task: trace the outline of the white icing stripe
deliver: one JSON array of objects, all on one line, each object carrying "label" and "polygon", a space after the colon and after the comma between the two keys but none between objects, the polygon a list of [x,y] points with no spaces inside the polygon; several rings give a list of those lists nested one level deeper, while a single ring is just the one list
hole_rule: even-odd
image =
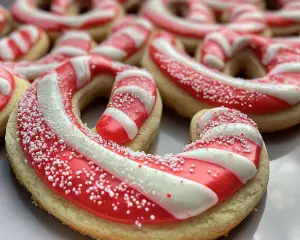
[{"label": "white icing stripe", "polygon": [[15,56],[13,51],[9,45],[8,43],[9,39],[7,38],[5,38],[0,41],[0,56],[2,60],[7,61],[11,61],[15,60]]},{"label": "white icing stripe", "polygon": [[258,20],[262,20],[262,21],[264,20],[264,16],[259,12],[246,12],[242,14],[237,18],[240,19],[247,19],[252,20],[250,19]]},{"label": "white icing stripe", "polygon": [[59,54],[66,55],[71,57],[72,56],[80,56],[85,55],[88,53],[84,50],[76,47],[70,46],[60,46],[56,48],[53,51],[54,54]]},{"label": "white icing stripe", "polygon": [[235,40],[232,47],[232,54],[234,54],[238,52],[240,50],[244,48],[249,44],[250,40],[251,39],[247,36],[241,36],[236,39]]},{"label": "white icing stripe", "polygon": [[223,1],[209,0],[204,0],[202,1],[208,5],[208,6],[212,6],[214,8],[219,10],[223,10],[232,6],[231,3]]},{"label": "white icing stripe", "polygon": [[26,25],[23,27],[21,28],[24,29],[29,35],[31,39],[31,42],[36,42],[39,36],[39,29],[36,27],[32,25]]},{"label": "white icing stripe", "polygon": [[178,28],[187,29],[190,31],[201,32],[213,31],[218,29],[220,28],[217,24],[213,24],[207,23],[200,24],[196,22],[186,21],[184,21],[180,18],[172,15],[164,6],[164,5],[161,0],[149,0],[151,1],[147,1],[145,5],[144,5],[146,10],[147,8],[147,14],[148,12],[150,16],[154,18],[154,21],[158,14],[160,16],[158,17],[163,17],[165,22],[169,22],[178,26]]},{"label": "white icing stripe", "polygon": [[199,22],[207,21],[207,16],[203,15],[199,15],[198,13],[195,13],[190,15],[189,14],[188,19],[196,21],[201,21]]},{"label": "white icing stripe", "polygon": [[151,30],[152,28],[152,26],[151,21],[150,23],[147,19],[143,18],[138,18],[137,20],[136,18],[136,23],[141,26],[145,28],[146,29]]},{"label": "white icing stripe", "polygon": [[213,148],[200,148],[202,149],[197,149],[178,154],[177,156],[195,159],[201,161],[212,163],[225,168],[225,169],[229,170],[237,177],[238,177],[241,182],[245,184],[249,180],[253,178],[256,174],[257,170],[255,164],[250,160],[245,157],[235,153],[219,149]]},{"label": "white icing stripe", "polygon": [[115,11],[112,9],[95,9],[80,15],[74,16],[65,16],[57,15],[43,11],[41,11],[37,8],[34,7],[30,5],[28,0],[17,0],[15,6],[16,9],[26,16],[31,18],[35,18],[37,20],[41,19],[45,21],[48,21],[56,23],[60,23],[64,24],[69,27],[77,27],[81,26],[84,22],[100,19],[105,19],[110,18],[112,19],[115,15]]},{"label": "white icing stripe", "polygon": [[249,124],[237,123],[230,123],[228,124],[222,124],[210,129],[202,134],[200,136],[202,141],[209,141],[215,138],[220,137],[235,136],[239,137],[243,136],[247,139],[251,140],[262,148],[263,144],[263,140],[258,130],[250,125]]},{"label": "white icing stripe", "polygon": [[85,85],[90,81],[91,77],[91,75],[89,63],[90,58],[87,56],[83,56],[85,57],[79,57],[71,59],[70,61],[73,66],[74,70],[76,74],[77,85],[77,89],[79,89]]},{"label": "white icing stripe", "polygon": [[139,48],[144,42],[146,38],[146,34],[137,29],[133,27],[127,27],[125,28],[124,28],[117,32],[120,34],[124,34],[128,36],[134,41],[137,48]]},{"label": "white icing stripe", "polygon": [[227,112],[228,110],[228,108],[220,107],[206,111],[204,114],[202,114],[198,122],[197,126],[197,130],[198,134],[201,134],[206,126],[206,124],[210,122],[210,121],[223,113]]},{"label": "white icing stripe", "polygon": [[203,62],[204,60],[205,65],[215,68],[220,70],[224,68],[225,64],[223,60],[212,54],[206,54],[204,57]]},{"label": "white icing stripe", "polygon": [[217,32],[210,34],[206,37],[206,40],[210,40],[215,41],[221,48],[222,46],[222,48],[228,58],[229,57],[231,56],[231,48],[230,44],[227,40],[221,33]]},{"label": "white icing stripe", "polygon": [[300,71],[300,63],[298,62],[287,62],[289,63],[285,63],[279,64],[274,68],[270,71],[270,74],[282,73],[287,72],[292,72],[299,73]]},{"label": "white icing stripe", "polygon": [[250,11],[254,9],[253,6],[249,5],[245,5],[241,4],[241,5],[236,6],[238,7],[233,8],[231,15],[231,18],[235,18],[238,14],[244,11]]},{"label": "white icing stripe", "polygon": [[114,119],[123,127],[127,134],[129,139],[131,140],[137,135],[138,131],[138,129],[136,123],[126,114],[122,111],[116,108],[110,107],[111,108],[107,108],[103,114],[104,115],[112,117]]},{"label": "white icing stripe", "polygon": [[19,31],[18,32],[14,32],[10,37],[19,48],[22,52],[22,53],[26,53],[28,51],[29,47],[27,43],[24,39],[22,35],[21,35]]},{"label": "white icing stripe", "polygon": [[[91,141],[89,137],[80,131],[72,122],[68,117],[64,107],[62,97],[59,92],[59,88],[56,74],[49,74],[39,81],[37,92],[39,105],[41,109],[43,117],[53,131],[65,141],[73,148],[88,159],[93,161],[102,168],[141,193],[178,219],[183,219],[198,215],[213,206],[218,202],[218,197],[211,189],[201,184],[149,167],[145,165],[141,168],[138,167],[139,163],[111,151],[103,147],[94,141]],[[167,192],[172,194],[172,200],[166,197]],[[188,198],[185,196],[194,196]]]},{"label": "white icing stripe", "polygon": [[146,90],[140,87],[136,86],[121,86],[123,87],[119,87],[113,92],[114,96],[115,94],[126,93],[132,94],[138,98],[144,105],[148,113],[151,113],[152,110],[155,102],[155,98]]},{"label": "white icing stripe", "polygon": [[294,20],[296,21],[300,21],[300,17],[299,10],[291,9],[293,10],[284,10],[273,12],[268,12],[269,15],[282,17],[288,19]]},{"label": "white icing stripe", "polygon": [[69,31],[67,32],[61,37],[59,41],[62,42],[60,41],[74,39],[79,39],[83,40],[90,41],[91,39],[90,35],[86,32],[78,31]]},{"label": "white icing stripe", "polygon": [[203,11],[207,13],[211,13],[210,9],[204,5],[200,2],[193,2],[192,4],[191,2],[190,9]]},{"label": "white icing stripe", "polygon": [[11,86],[9,82],[5,79],[0,77],[0,89],[1,93],[5,95],[6,96],[10,94],[11,90]]},{"label": "white icing stripe", "polygon": [[267,49],[266,52],[263,57],[262,63],[266,65],[270,63],[274,58],[278,52],[279,51],[282,49],[287,48],[287,46],[279,43],[278,43],[270,45]]},{"label": "white icing stripe", "polygon": [[[192,59],[179,53],[166,39],[156,39],[153,44],[160,52],[169,57],[179,62],[184,65],[189,67],[200,74],[216,80],[223,84],[234,87],[242,89],[246,89],[250,91],[254,91],[276,97],[285,101],[291,104],[297,104],[300,100],[300,94],[299,89],[296,85],[284,84],[264,83],[253,81],[242,81],[233,77],[227,76],[214,71],[203,65],[196,62]],[[283,71],[296,69],[296,64],[299,72],[300,67],[300,63],[295,63],[295,68],[287,66],[294,64],[289,63],[284,66],[278,69],[277,71]]]},{"label": "white icing stripe", "polygon": [[28,79],[33,80],[37,78],[47,71],[51,70],[61,65],[63,63],[59,62],[52,62],[54,63],[44,64],[31,64],[27,66],[17,66],[13,68],[13,71],[19,74],[25,78]]},{"label": "white icing stripe", "polygon": [[108,57],[113,60],[118,61],[122,60],[127,56],[127,52],[126,52],[121,49],[119,49],[113,46],[105,45],[100,45],[92,50],[91,53],[100,54]]},{"label": "white icing stripe", "polygon": [[153,81],[152,75],[147,71],[142,69],[129,69],[124,71],[123,71],[117,75],[116,80],[115,78],[115,83],[123,79],[131,77],[140,77],[145,78],[149,80]]},{"label": "white icing stripe", "polygon": [[233,30],[247,32],[253,31],[257,31],[261,30],[265,28],[265,24],[263,23],[252,22],[248,21],[250,22],[244,22],[238,23],[240,22],[232,23],[228,24],[227,27]]}]

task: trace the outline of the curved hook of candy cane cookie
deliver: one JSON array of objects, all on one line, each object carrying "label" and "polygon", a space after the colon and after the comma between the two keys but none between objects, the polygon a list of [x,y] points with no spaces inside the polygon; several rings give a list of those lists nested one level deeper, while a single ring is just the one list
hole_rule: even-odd
[{"label": "curved hook of candy cane cookie", "polygon": [[[173,1],[151,0],[145,3],[142,10],[142,15],[155,25],[157,28],[165,30],[173,34],[183,42],[188,52],[193,52],[200,42],[198,41],[203,39],[206,35],[219,29],[223,26],[222,25],[214,22],[214,17],[209,7],[200,0],[188,0],[182,1],[186,4],[187,12],[185,18],[181,18],[174,15],[169,11],[168,7]],[[244,33],[266,34],[265,33],[267,27],[265,23],[264,17],[261,11],[253,5],[249,4],[239,4],[231,8],[227,17],[229,22],[225,27]]]},{"label": "curved hook of candy cane cookie", "polygon": [[[159,103],[155,85],[150,74],[144,70],[112,62],[99,56],[74,58],[37,80],[26,94],[11,117],[6,140],[11,163],[19,178],[43,207],[63,221],[94,237],[112,237],[112,234],[101,231],[103,224],[121,231],[123,224],[146,224],[142,237],[136,228],[128,228],[129,233],[136,234],[143,239],[155,239],[159,236],[164,238],[168,235],[184,229],[186,219],[193,217],[194,222],[187,237],[198,240],[204,226],[213,239],[223,234],[241,221],[255,206],[263,194],[267,183],[268,163],[262,139],[253,122],[238,111],[226,109],[221,111],[212,109],[200,114],[198,128],[201,139],[187,146],[184,152],[178,154],[161,156],[135,152],[127,148],[119,146],[101,131],[96,133],[87,128],[75,114],[73,110],[83,90],[85,97],[94,92],[95,86],[100,86],[110,79],[115,78],[111,101],[103,115],[110,117],[99,124],[112,123],[110,130],[119,123],[130,140],[140,137],[139,146],[152,137],[145,130],[154,123],[150,121]],[[93,233],[88,225],[85,229],[76,219],[67,221],[65,213],[70,210],[70,203],[75,204],[78,216],[87,211],[91,212],[88,219],[92,219],[101,233]],[[239,217],[221,218],[219,222],[221,231],[213,231],[216,226],[211,226],[207,229],[206,219],[227,210],[230,204],[237,204],[239,211]],[[61,201],[43,201],[47,197],[54,198],[61,197],[68,208],[61,208],[60,214],[52,210],[51,204],[59,205]],[[40,198],[31,182],[26,181],[27,177],[41,179],[38,183],[43,191],[43,198]],[[132,119],[136,114],[140,115],[144,130],[134,127]],[[245,198],[245,194],[255,190],[256,193]],[[121,136],[117,130],[111,137]],[[211,208],[204,216],[200,214]],[[180,232],[176,240],[183,237]],[[26,175],[20,170],[26,168]],[[171,226],[163,223],[174,222]],[[28,161],[28,165],[24,163],[24,158]],[[13,155],[13,149],[18,151]],[[15,141],[18,135],[19,142]]]},{"label": "curved hook of candy cane cookie", "polygon": [[[253,119],[258,123],[261,131],[273,131],[282,129],[298,124],[300,111],[299,109],[300,93],[299,81],[294,81],[294,77],[300,77],[298,68],[299,64],[299,52],[288,49],[282,49],[273,56],[270,64],[266,65],[267,75],[261,78],[244,81],[239,78],[227,76],[220,72],[215,71],[195,61],[187,55],[176,49],[174,42],[174,37],[166,34],[158,34],[152,41],[147,51],[143,61],[143,66],[152,73],[158,84],[161,93],[166,102],[179,113],[185,116],[192,117],[198,110],[214,106],[225,106],[237,109],[250,114]],[[235,42],[236,48],[240,49],[238,45],[247,45],[250,39],[256,39],[250,44],[255,44],[257,51],[268,51],[268,46],[272,46],[273,42],[265,41],[258,37],[242,37],[239,41]],[[228,53],[231,53],[230,47],[227,49],[230,44],[225,44],[220,34],[219,37],[210,37],[212,41],[219,43],[224,53],[229,49]],[[285,115],[291,116],[287,122]],[[289,62],[285,62],[288,57]]]},{"label": "curved hook of candy cane cookie", "polygon": [[66,30],[84,30],[88,31],[95,40],[100,41],[106,38],[109,29],[113,21],[123,14],[123,10],[115,0],[92,1],[92,8],[88,11],[79,15],[73,16],[63,15],[59,15],[55,13],[43,11],[44,10],[39,9],[36,3],[29,0],[16,0],[11,10],[13,18],[18,22],[24,24],[33,24],[37,26],[46,31],[51,37],[56,38],[63,32]]},{"label": "curved hook of candy cane cookie", "polygon": [[89,34],[85,32],[81,31],[67,31],[58,39],[54,47],[50,53],[44,57],[35,62],[22,61],[20,62],[4,62],[0,64],[3,67],[17,75],[22,77],[30,81],[33,81],[44,73],[57,67],[65,61],[73,57],[87,55],[90,51],[95,45],[95,43]]},{"label": "curved hook of candy cane cookie", "polygon": [[288,55],[290,60],[297,58],[298,54],[299,53],[292,51],[300,48],[300,42],[299,38],[293,37],[277,38],[273,38],[251,35],[243,35],[226,28],[207,35],[196,51],[196,59],[206,66],[220,70],[223,70],[230,60],[238,54],[243,54],[245,50],[250,51],[255,55],[256,59],[251,60],[262,66],[263,69],[258,72],[263,72],[263,75],[274,67],[274,62],[280,63],[280,62],[284,61],[279,59],[282,59]]},{"label": "curved hook of candy cane cookie", "polygon": [[92,54],[105,56],[112,60],[116,61],[120,61],[132,65],[139,65],[141,61],[146,45],[151,36],[152,30],[152,24],[147,20],[143,18],[139,17],[128,16],[120,19],[113,25],[112,30],[112,35],[106,40],[100,44],[90,52]]}]

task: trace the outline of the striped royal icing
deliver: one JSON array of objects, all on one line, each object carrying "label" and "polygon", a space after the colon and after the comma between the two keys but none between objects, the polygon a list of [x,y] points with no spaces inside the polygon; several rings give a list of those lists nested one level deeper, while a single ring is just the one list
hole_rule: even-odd
[{"label": "striped royal icing", "polygon": [[28,23],[36,25],[46,30],[55,31],[62,31],[66,29],[75,29],[89,28],[106,24],[114,20],[118,16],[119,12],[118,6],[116,1],[111,0],[99,1],[93,1],[93,6],[91,10],[87,12],[80,15],[75,16],[61,15],[55,13],[43,11],[38,8],[32,0],[17,0],[13,6],[11,11],[14,18],[18,21],[22,23]]},{"label": "striped royal icing", "polygon": [[[171,14],[171,13],[168,9],[168,4],[175,2],[171,0],[168,1],[158,0],[152,0],[145,2],[142,13],[142,15],[148,19],[155,25],[160,28],[168,31],[176,35],[181,37],[202,39],[206,35],[221,28],[220,24],[212,22],[213,17],[211,12],[202,1],[192,0],[188,0],[182,1],[186,4],[187,8],[186,18],[181,18]],[[241,5],[233,6],[230,15],[231,22],[226,25],[227,27],[240,32],[247,33],[261,33],[266,29],[263,15],[254,5]],[[234,12],[236,8],[240,8],[242,6],[247,6],[247,8],[237,15],[231,16]],[[195,19],[194,16],[198,16]],[[199,21],[193,21],[195,20],[201,20]]]},{"label": "striped royal icing", "polygon": [[98,54],[109,58],[116,61],[125,61],[141,50],[144,47],[150,36],[152,28],[150,22],[143,18],[125,17],[118,21],[113,27],[114,30],[112,35],[105,41],[100,44],[91,51],[92,54]]},{"label": "striped royal icing", "polygon": [[[134,223],[139,226],[149,223],[159,224],[181,220],[196,216],[233,195],[237,189],[255,176],[260,158],[261,147],[263,143],[254,123],[238,111],[227,109],[213,113],[214,109],[210,110],[206,114],[213,117],[200,117],[199,124],[204,126],[201,134],[205,141],[199,140],[187,146],[184,152],[174,155],[159,156],[136,152],[105,139],[106,131],[99,131],[98,135],[79,122],[72,110],[72,97],[82,85],[74,87],[78,77],[85,79],[84,84],[89,84],[92,80],[90,76],[110,73],[117,77],[111,99],[108,106],[98,124],[105,128],[107,123],[119,124],[118,128],[122,128],[129,140],[133,139],[140,127],[135,127],[136,122],[128,111],[136,112],[139,104],[143,105],[138,96],[126,94],[135,99],[134,108],[130,109],[131,101],[123,102],[125,107],[112,103],[124,93],[115,93],[116,89],[120,89],[125,86],[135,86],[142,87],[155,98],[156,88],[150,74],[143,70],[128,68],[121,70],[114,70],[114,66],[120,66],[105,59],[93,56],[94,57],[81,57],[73,62],[69,62],[42,77],[40,81],[35,82],[33,86],[21,101],[18,108],[18,132],[22,146],[28,161],[46,184],[61,196],[96,215],[109,220],[125,223]],[[77,75],[73,67],[85,69],[88,61],[91,70],[85,77]],[[33,129],[38,137],[28,141],[26,137]],[[69,75],[65,78],[60,78],[61,74],[73,69],[74,73]],[[223,135],[217,130],[221,127],[226,128],[226,123],[229,127]],[[214,146],[216,142],[223,142],[218,149]],[[248,129],[246,135],[238,134],[244,129]],[[67,181],[60,181],[63,176],[69,176]],[[55,164],[61,164],[62,169],[54,168]],[[32,130],[27,127],[27,122],[31,122]],[[47,146],[45,149],[37,147],[41,144]],[[239,149],[235,153],[228,149]],[[223,179],[227,179],[227,183],[224,187]],[[61,156],[65,156],[63,160],[59,160]],[[41,142],[36,139],[46,139]],[[40,154],[34,154],[40,150]]]},{"label": "striped royal icing", "polygon": [[0,61],[14,61],[19,59],[26,55],[31,49],[34,45],[36,45],[40,38],[41,33],[40,29],[34,26],[30,25],[24,25],[7,37],[1,39],[0,42]]},{"label": "striped royal icing", "polygon": [[48,55],[37,61],[33,63],[27,62],[18,62],[14,63],[10,62],[6,63],[4,62],[0,64],[3,67],[16,74],[31,81],[42,75],[44,73],[59,66],[63,62],[72,57],[87,55],[91,49],[93,41],[88,33],[80,31],[67,31],[57,40],[56,44],[52,50]]}]

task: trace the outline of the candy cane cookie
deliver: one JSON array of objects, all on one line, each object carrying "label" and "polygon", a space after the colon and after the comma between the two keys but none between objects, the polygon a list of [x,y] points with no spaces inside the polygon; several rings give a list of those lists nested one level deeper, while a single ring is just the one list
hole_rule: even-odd
[{"label": "candy cane cookie", "polygon": [[[215,22],[214,16],[210,8],[200,0],[185,0],[180,2],[185,5],[176,5],[179,1],[169,0],[149,0],[144,5],[142,9],[142,15],[154,24],[157,28],[165,30],[175,35],[178,40],[182,41],[188,52],[193,52],[199,43],[207,34],[222,28],[221,24]],[[244,33],[263,34],[267,34],[267,30],[263,13],[258,8],[251,4],[242,4],[231,7],[232,8],[224,13],[228,22],[225,27]],[[183,17],[179,17],[172,13],[178,11],[185,16]]]},{"label": "candy cane cookie", "polygon": [[147,43],[149,41],[152,31],[152,24],[148,20],[139,17],[127,16],[128,17],[121,18],[113,25],[112,30],[112,35],[106,40],[100,44],[91,51],[91,54],[100,55],[105,56],[112,60],[117,61],[123,62],[127,64],[134,65],[140,65],[141,60]]},{"label": "candy cane cookie", "polygon": [[43,2],[43,0],[16,0],[11,10],[12,15],[15,20],[21,24],[27,23],[35,25],[47,31],[53,38],[57,38],[63,31],[72,29],[88,31],[95,40],[100,41],[106,38],[111,25],[114,20],[123,14],[123,12],[117,1],[113,0],[92,0],[92,5],[90,10],[81,14],[73,16],[63,14],[61,15],[52,12],[48,12],[41,9],[39,7]]},{"label": "candy cane cookie", "polygon": [[276,6],[277,10],[269,10],[265,11],[265,15],[266,21],[271,31],[273,36],[283,36],[298,35],[300,30],[300,12],[299,14],[300,6],[300,1],[298,0],[277,0],[275,1],[271,1],[269,2]]},{"label": "candy cane cookie", "polygon": [[[258,125],[260,131],[269,132],[280,130],[296,125],[300,120],[300,85],[299,62],[300,58],[299,51],[291,49],[286,45],[272,42],[272,39],[256,36],[240,36],[234,39],[234,34],[225,35],[223,31],[210,34],[205,41],[208,41],[202,49],[202,53],[200,63],[183,53],[176,45],[175,37],[168,34],[159,34],[152,40],[143,60],[143,65],[153,76],[157,83],[165,103],[171,106],[175,111],[184,116],[191,117],[199,110],[219,106],[224,106],[236,109],[248,114]],[[234,75],[241,70],[250,72],[250,78],[255,78],[248,81]],[[227,67],[227,74],[210,68],[214,66],[221,69],[229,58],[234,62]],[[230,43],[234,40],[233,46]]]},{"label": "candy cane cookie", "polygon": [[26,61],[16,62],[6,62],[0,63],[0,67],[1,66],[16,75],[26,79],[30,81],[34,80],[46,72],[53,69],[57,67],[65,61],[73,57],[87,55],[90,51],[95,45],[95,44],[91,37],[87,32],[79,31],[67,31],[58,39],[54,47],[50,53],[44,57],[35,62]]},{"label": "candy cane cookie", "polygon": [[47,34],[43,31],[35,26],[31,25],[23,25],[15,31],[9,35],[0,39],[0,62],[10,61],[29,60],[35,60],[39,58],[45,54],[48,50],[49,46],[49,40]]},{"label": "candy cane cookie", "polygon": [[[120,64],[98,56],[86,56],[72,59],[35,81],[12,113],[6,135],[6,146],[11,164],[18,178],[32,194],[38,204],[73,229],[97,239],[155,240],[160,239],[213,239],[226,234],[250,213],[263,195],[268,181],[268,159],[262,138],[254,122],[238,111],[222,108],[199,112],[192,121],[191,130],[193,143],[186,146],[184,152],[177,154],[168,154],[164,156],[145,154],[117,144],[126,144],[136,150],[143,150],[148,147],[158,126],[162,106],[152,76],[144,70]],[[79,110],[91,96],[98,95],[103,89],[106,94],[108,88],[112,89],[112,94],[107,108],[97,124],[95,132],[83,124],[78,116]]]}]

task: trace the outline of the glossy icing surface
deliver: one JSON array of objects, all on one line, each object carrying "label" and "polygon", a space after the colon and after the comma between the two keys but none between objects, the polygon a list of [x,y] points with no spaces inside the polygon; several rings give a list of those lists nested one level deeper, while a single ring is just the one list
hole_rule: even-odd
[{"label": "glossy icing surface", "polygon": [[10,71],[19,76],[27,79],[32,81],[47,71],[59,66],[63,62],[67,60],[72,57],[87,55],[93,47],[93,41],[89,34],[85,32],[77,31],[67,31],[60,37],[52,50],[48,55],[42,58],[35,62],[22,61],[20,62],[4,62],[0,63],[0,65]]},{"label": "glossy icing surface", "polygon": [[228,61],[238,53],[244,50],[250,50],[254,53],[262,67],[268,72],[278,64],[287,61],[287,62],[298,61],[298,53],[290,50],[300,48],[300,39],[297,37],[271,38],[258,36],[244,35],[243,36],[234,31],[225,28],[217,32],[208,35],[205,39],[202,46],[199,50],[199,54],[201,57],[200,62],[205,65],[219,70],[223,70]]},{"label": "glossy icing surface", "polygon": [[[258,37],[249,37],[245,36],[235,39],[234,45],[231,49],[230,41],[220,31],[213,36],[208,36],[208,41],[214,42],[219,46],[219,50],[215,51],[216,48],[205,47],[205,53],[214,56],[221,61],[228,55],[232,55],[232,48],[235,53],[248,46],[252,47],[263,60],[265,55],[265,50],[268,57],[266,66],[267,76],[249,81],[241,79],[227,76],[222,73],[213,70],[197,62],[185,54],[176,49],[174,43],[174,37],[166,34],[162,35],[157,35],[151,43],[149,50],[150,57],[160,71],[175,84],[200,101],[213,106],[224,106],[240,110],[247,113],[259,114],[270,113],[284,110],[300,102],[300,91],[298,77],[300,77],[298,67],[300,66],[299,62],[299,52],[289,48],[282,48],[274,54],[272,44],[269,40]],[[205,54],[202,59],[205,60]],[[278,50],[278,47],[274,49]]]},{"label": "glossy icing surface", "polygon": [[0,61],[13,61],[17,60],[21,58],[28,53],[31,49],[40,39],[40,38],[42,31],[38,28],[32,25],[26,25],[22,26],[7,37],[2,38],[0,41]]},{"label": "glossy icing surface", "polygon": [[105,56],[112,60],[117,61],[125,61],[131,57],[136,53],[143,48],[150,37],[152,29],[152,26],[150,22],[144,18],[128,16],[120,19],[114,24],[113,28],[113,33],[108,39],[101,43],[90,52],[93,54]]},{"label": "glossy icing surface", "polygon": [[[147,119],[155,103],[156,88],[150,74],[144,70],[120,65],[100,57],[81,57],[72,59],[35,82],[18,105],[18,130],[19,140],[28,161],[46,184],[56,193],[92,213],[109,220],[131,224],[153,224],[176,221],[198,215],[216,204],[225,200],[250,179],[255,176],[263,141],[254,123],[243,114],[229,109],[214,109],[207,112],[199,119],[198,128],[199,134],[202,139],[186,146],[185,151],[179,154],[161,156],[135,152],[107,139],[118,136],[115,140],[120,142],[126,138],[131,139],[139,128],[134,114],[140,111],[143,116],[140,121]],[[106,131],[93,132],[80,122],[73,112],[71,99],[75,92],[90,82],[99,74],[110,74],[116,78],[110,102],[98,124],[105,128],[104,122],[111,124],[110,130],[115,129],[113,134],[109,136]],[[115,127],[120,119],[124,119],[119,127]],[[195,196],[187,199],[186,195]],[[102,122],[104,116],[109,118]]]}]

